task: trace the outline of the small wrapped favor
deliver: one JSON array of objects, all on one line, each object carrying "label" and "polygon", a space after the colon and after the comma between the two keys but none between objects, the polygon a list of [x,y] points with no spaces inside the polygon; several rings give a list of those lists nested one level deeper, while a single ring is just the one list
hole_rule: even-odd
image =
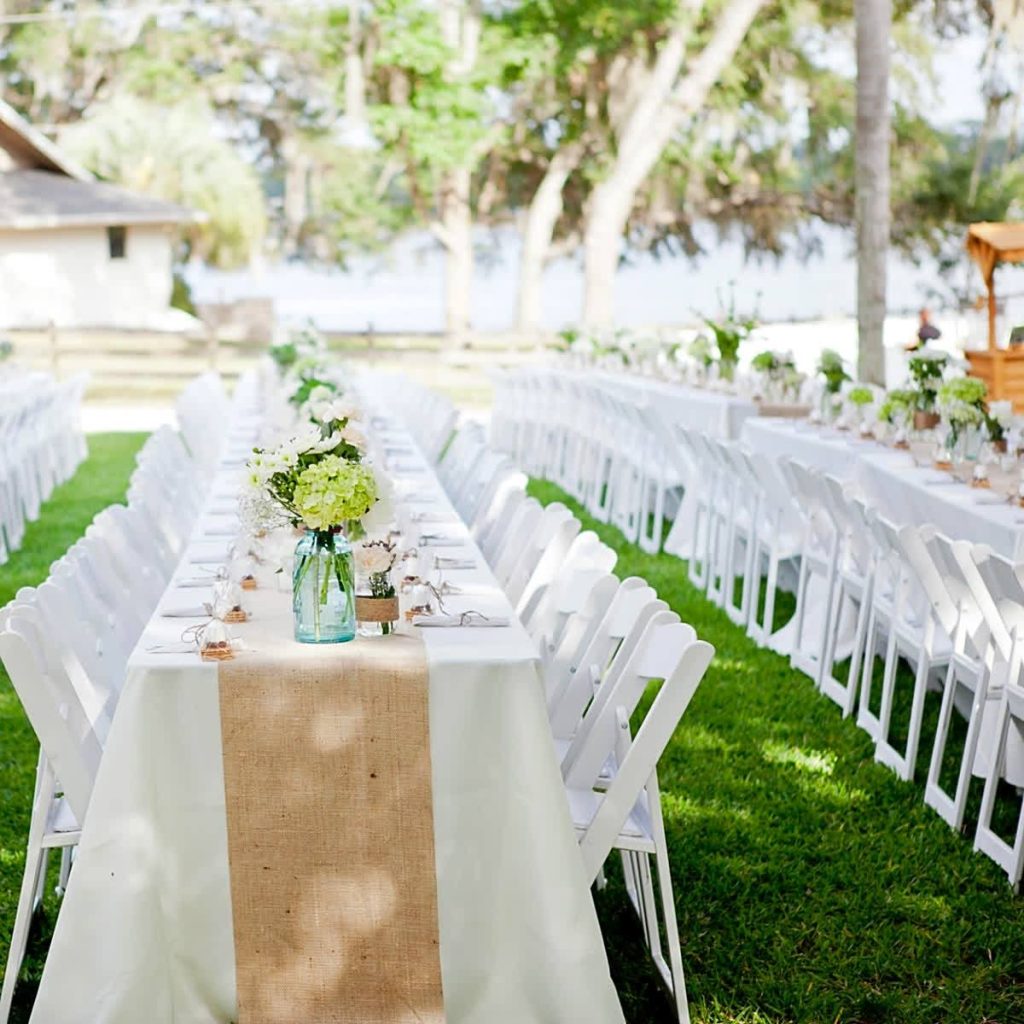
[{"label": "small wrapped favor", "polygon": [[987,466],[981,462],[975,465],[972,476],[971,486],[977,488],[989,488],[991,485]]},{"label": "small wrapped favor", "polygon": [[236,623],[248,621],[248,614],[241,606],[241,585],[229,581],[218,581],[214,586],[214,597],[212,607],[212,613],[216,619],[226,622]]},{"label": "small wrapped favor", "polygon": [[198,637],[201,657],[204,660],[222,661],[232,659],[234,655],[230,634],[223,622],[214,619],[201,630]]}]

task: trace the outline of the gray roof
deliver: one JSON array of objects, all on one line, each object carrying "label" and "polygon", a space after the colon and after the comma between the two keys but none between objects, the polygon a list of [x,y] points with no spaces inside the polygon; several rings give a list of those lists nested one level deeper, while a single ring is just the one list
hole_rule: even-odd
[{"label": "gray roof", "polygon": [[35,169],[19,169],[0,174],[0,230],[36,230],[55,227],[130,224],[175,224],[202,220],[202,215],[175,204],[139,195],[109,184],[69,177],[62,173]]}]

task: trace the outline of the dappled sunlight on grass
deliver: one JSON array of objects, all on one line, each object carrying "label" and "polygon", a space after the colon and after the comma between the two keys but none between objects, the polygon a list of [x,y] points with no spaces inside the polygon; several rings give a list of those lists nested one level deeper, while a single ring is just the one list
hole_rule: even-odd
[{"label": "dappled sunlight on grass", "polygon": [[776,743],[767,743],[762,746],[763,755],[766,760],[772,763],[793,765],[801,770],[817,773],[831,775],[835,768],[836,756],[834,752],[806,751],[796,747],[787,746]]},{"label": "dappled sunlight on grass", "polygon": [[[923,761],[918,764],[918,784],[908,785],[874,761],[872,741],[781,656],[761,649],[688,583],[685,564],[669,555],[649,556],[628,545],[616,529],[597,523],[554,486],[534,481],[529,489],[543,501],[562,500],[620,554],[616,574],[644,576],[674,610],[716,648],[716,657],[658,768],[693,1024],[1007,1024],[1024,1020],[1024,899],[1012,896],[1003,873],[923,804]],[[646,953],[615,862],[609,864],[609,886],[596,900],[614,975],[630,1024],[668,1024],[674,1017]],[[926,759],[934,729],[935,695],[929,695],[922,747]],[[908,686],[900,685],[893,724],[905,729]]]}]

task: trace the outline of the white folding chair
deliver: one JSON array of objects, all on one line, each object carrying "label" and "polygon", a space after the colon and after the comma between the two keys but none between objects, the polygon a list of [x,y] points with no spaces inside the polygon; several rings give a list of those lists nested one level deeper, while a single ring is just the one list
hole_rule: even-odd
[{"label": "white folding chair", "polygon": [[[667,849],[657,778],[657,763],[677,727],[711,661],[715,649],[703,641],[689,639],[693,632],[681,623],[657,624],[652,621],[601,712],[601,722],[591,730],[591,748],[577,761],[566,778],[567,792],[588,878],[596,881],[609,854],[615,849],[622,851],[628,891],[641,921],[651,956],[674,998],[680,1024],[690,1021]],[[629,719],[650,680],[660,678],[665,679],[634,739],[629,739]],[[618,770],[604,793],[593,789],[605,760],[618,749]],[[657,893],[651,875],[652,857],[657,875]]]},{"label": "white folding chair", "polygon": [[[8,1020],[20,967],[24,957],[32,915],[40,903],[44,889],[49,849],[64,849],[77,844],[103,749],[72,685],[65,675],[49,673],[42,647],[46,640],[38,635],[34,623],[15,608],[0,614],[0,657],[41,746],[26,853],[25,867],[0,997],[0,1021]],[[62,869],[62,882],[66,881],[67,861]]]},{"label": "white folding chair", "polygon": [[[1014,683],[1007,683],[1003,689],[995,731],[995,742],[991,754],[974,843],[974,848],[990,857],[1005,871],[1015,892],[1019,891],[1024,863],[1024,804],[1020,809],[1012,843],[1008,842],[993,829],[992,822],[999,782],[1008,775],[1006,761],[1008,744],[1013,741],[1019,749],[1024,748],[1024,689]],[[1018,773],[1015,784],[1019,793],[1024,782]]]}]

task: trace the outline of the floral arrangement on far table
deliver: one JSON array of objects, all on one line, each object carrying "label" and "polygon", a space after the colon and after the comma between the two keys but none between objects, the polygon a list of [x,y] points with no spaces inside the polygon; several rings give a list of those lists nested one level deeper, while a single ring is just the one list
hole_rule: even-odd
[{"label": "floral arrangement on far table", "polygon": [[986,402],[987,388],[985,382],[975,377],[962,377],[945,382],[938,387],[936,395],[936,408],[949,427],[948,447],[952,448],[956,446],[964,431],[973,427],[980,427],[987,423],[988,413]]},{"label": "floral arrangement on far table", "polygon": [[826,391],[829,395],[838,395],[842,388],[843,384],[852,379],[851,378],[839,353],[831,349],[822,349],[817,366],[817,373],[824,378]]},{"label": "floral arrangement on far table", "polygon": [[908,366],[916,397],[916,409],[921,412],[932,413],[937,411],[938,395],[946,369],[949,363],[949,355],[943,351],[924,347],[911,354],[908,361]]}]

